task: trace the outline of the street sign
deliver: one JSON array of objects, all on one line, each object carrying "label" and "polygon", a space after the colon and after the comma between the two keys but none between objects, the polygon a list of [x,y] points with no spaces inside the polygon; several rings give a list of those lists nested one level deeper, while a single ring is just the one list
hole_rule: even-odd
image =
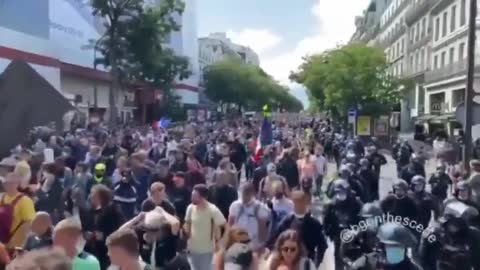
[{"label": "street sign", "polygon": [[354,108],[348,110],[348,123],[352,124],[356,124],[355,123],[357,112]]}]

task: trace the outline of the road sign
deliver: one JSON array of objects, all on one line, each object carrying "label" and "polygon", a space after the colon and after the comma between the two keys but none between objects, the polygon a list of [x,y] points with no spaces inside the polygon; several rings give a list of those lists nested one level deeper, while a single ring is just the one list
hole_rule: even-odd
[{"label": "road sign", "polygon": [[357,112],[354,108],[348,110],[348,123],[355,124],[355,123]]}]

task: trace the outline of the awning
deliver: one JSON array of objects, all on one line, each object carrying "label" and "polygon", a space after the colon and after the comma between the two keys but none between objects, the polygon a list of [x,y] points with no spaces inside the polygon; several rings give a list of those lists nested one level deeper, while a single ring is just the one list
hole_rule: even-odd
[{"label": "awning", "polygon": [[425,115],[422,115],[416,118],[416,121],[419,122],[426,122],[434,118],[435,117],[437,116],[435,115],[427,114],[423,114]]},{"label": "awning", "polygon": [[448,114],[437,115],[432,118],[431,121],[438,122],[446,122],[450,120],[455,119],[455,115],[450,113]]}]

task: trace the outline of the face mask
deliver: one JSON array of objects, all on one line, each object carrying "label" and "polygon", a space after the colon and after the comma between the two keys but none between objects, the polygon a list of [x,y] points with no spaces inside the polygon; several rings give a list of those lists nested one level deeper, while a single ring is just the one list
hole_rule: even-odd
[{"label": "face mask", "polygon": [[77,254],[81,254],[79,253],[83,252],[84,248],[86,244],[86,240],[82,237],[81,236],[77,242],[76,247]]},{"label": "face mask", "polygon": [[386,248],[385,246],[386,259],[388,264],[397,264],[403,261],[405,257],[405,249],[404,247],[392,246],[387,246]]},{"label": "face mask", "polygon": [[304,218],[306,214],[298,214],[296,213],[294,214],[297,219],[303,219]]},{"label": "face mask", "polygon": [[347,198],[347,194],[343,193],[339,193],[335,195],[335,199],[339,201],[345,201]]}]

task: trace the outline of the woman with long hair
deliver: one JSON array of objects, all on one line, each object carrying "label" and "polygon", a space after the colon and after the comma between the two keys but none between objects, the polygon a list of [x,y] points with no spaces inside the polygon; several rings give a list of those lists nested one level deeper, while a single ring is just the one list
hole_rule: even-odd
[{"label": "woman with long hair", "polygon": [[[248,233],[245,229],[233,226],[226,232],[224,245],[215,255],[213,260],[214,270],[229,270],[225,268],[225,255],[228,249],[237,243],[244,244],[250,244],[251,240]],[[259,263],[255,255],[253,259],[252,265],[256,267]]]},{"label": "woman with long hair", "polygon": [[293,270],[311,270],[315,269],[314,263],[308,258],[304,247],[299,234],[296,230],[287,230],[282,233],[278,238],[274,249],[267,262],[267,269],[270,270],[286,269]]}]

